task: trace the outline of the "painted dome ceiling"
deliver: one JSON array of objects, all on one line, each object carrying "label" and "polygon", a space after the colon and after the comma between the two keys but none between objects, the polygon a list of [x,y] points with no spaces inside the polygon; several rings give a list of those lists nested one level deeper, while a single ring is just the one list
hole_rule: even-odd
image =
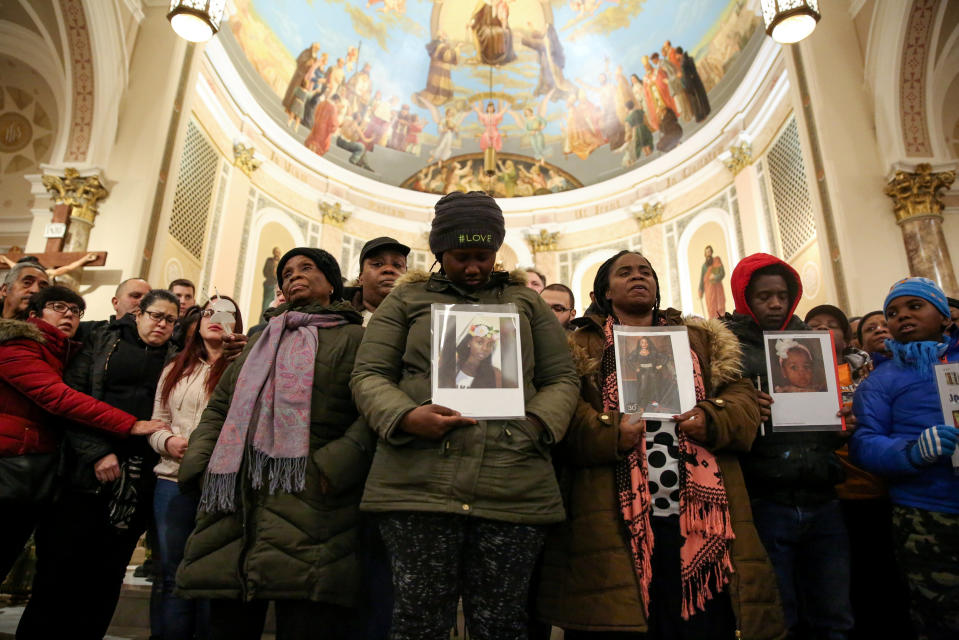
[{"label": "painted dome ceiling", "polygon": [[[559,192],[601,182],[662,156],[686,141],[731,97],[763,41],[762,20],[739,0],[234,0],[236,11],[220,34],[223,45],[264,111],[317,156],[383,183],[431,193],[483,188],[500,197],[528,196]],[[484,173],[484,153],[495,148],[496,174]]]}]

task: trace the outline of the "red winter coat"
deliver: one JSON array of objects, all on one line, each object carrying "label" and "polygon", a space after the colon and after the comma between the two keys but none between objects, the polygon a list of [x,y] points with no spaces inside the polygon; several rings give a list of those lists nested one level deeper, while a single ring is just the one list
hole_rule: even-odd
[{"label": "red winter coat", "polygon": [[33,318],[26,321],[0,320],[0,457],[56,451],[61,432],[53,426],[55,422],[69,421],[122,435],[128,434],[136,420],[134,416],[68,387],[62,380],[62,373],[70,352],[78,350],[79,344],[71,341],[53,326],[39,319]]}]

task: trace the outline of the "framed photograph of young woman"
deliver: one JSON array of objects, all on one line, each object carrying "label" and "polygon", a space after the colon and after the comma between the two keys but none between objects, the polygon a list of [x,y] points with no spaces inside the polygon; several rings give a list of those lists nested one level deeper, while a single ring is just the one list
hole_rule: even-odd
[{"label": "framed photograph of young woman", "polygon": [[764,332],[769,386],[769,394],[773,399],[771,410],[773,431],[820,431],[841,430],[845,428],[843,419],[837,416],[841,402],[841,392],[838,379],[838,372],[831,335],[828,331],[805,331],[801,332]]},{"label": "framed photograph of young woman", "polygon": [[620,411],[624,413],[636,413],[641,411],[648,419],[671,420],[673,415],[684,413],[695,406],[695,384],[687,330],[683,327],[635,327],[614,325],[613,332],[620,403]]},{"label": "framed photograph of young woman", "polygon": [[459,411],[466,417],[486,419],[523,418],[525,414],[524,388],[521,382],[519,320],[515,305],[451,305],[433,304],[431,309],[432,321],[432,390],[433,402]]}]

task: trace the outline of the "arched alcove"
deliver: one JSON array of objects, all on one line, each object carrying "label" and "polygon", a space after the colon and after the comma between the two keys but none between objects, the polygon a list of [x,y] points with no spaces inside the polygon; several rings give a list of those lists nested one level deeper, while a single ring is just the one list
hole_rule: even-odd
[{"label": "arched alcove", "polygon": [[267,257],[271,255],[274,246],[280,247],[281,254],[297,246],[306,246],[306,240],[301,230],[294,222],[288,213],[276,208],[268,207],[257,212],[252,225],[250,238],[257,241],[248,243],[244,262],[245,266],[240,298],[237,302],[244,311],[244,323],[251,326],[259,322],[264,294],[262,270]]},{"label": "arched alcove", "polygon": [[721,258],[723,264],[728,270],[724,279],[724,289],[726,293],[726,309],[731,311],[732,299],[728,284],[729,273],[740,258],[734,236],[734,224],[730,213],[718,208],[710,208],[697,214],[684,230],[679,239],[676,260],[679,268],[682,309],[687,314],[705,315],[698,294],[698,279],[701,274],[701,267],[704,262],[704,247],[712,244],[714,256]]}]

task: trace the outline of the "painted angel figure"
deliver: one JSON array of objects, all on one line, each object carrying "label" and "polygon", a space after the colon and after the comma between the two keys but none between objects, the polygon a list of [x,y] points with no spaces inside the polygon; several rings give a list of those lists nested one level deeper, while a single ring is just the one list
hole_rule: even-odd
[{"label": "painted angel figure", "polygon": [[439,140],[429,155],[429,163],[447,161],[452,155],[452,145],[458,135],[460,125],[465,117],[469,115],[469,111],[458,111],[454,106],[450,106],[445,109],[444,115],[440,116],[437,106],[427,101],[424,105],[430,113],[439,133]]},{"label": "painted angel figure", "polygon": [[530,143],[533,149],[533,155],[538,160],[543,160],[545,156],[546,145],[544,131],[547,123],[545,117],[548,104],[556,89],[554,88],[543,97],[535,112],[532,106],[527,105],[521,112],[511,109],[507,111],[522,129],[525,129],[530,138]]},{"label": "painted angel figure", "polygon": [[480,146],[483,151],[492,146],[496,151],[500,151],[502,146],[502,139],[498,128],[502,121],[504,116],[508,109],[508,105],[505,101],[501,101],[502,107],[498,112],[494,103],[491,99],[487,104],[485,113],[479,110],[479,102],[474,104],[474,110],[477,115],[479,121],[484,127],[484,131],[480,138]]}]

